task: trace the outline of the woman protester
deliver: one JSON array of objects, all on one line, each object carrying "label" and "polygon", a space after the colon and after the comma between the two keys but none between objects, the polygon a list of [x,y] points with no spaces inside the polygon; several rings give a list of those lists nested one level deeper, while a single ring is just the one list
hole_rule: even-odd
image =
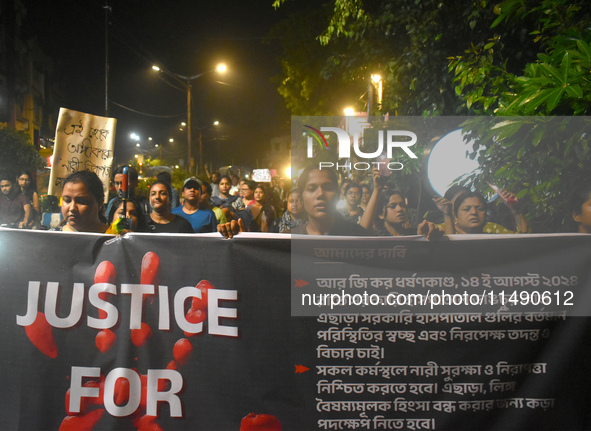
[{"label": "woman protester", "polygon": [[270,191],[263,184],[258,184],[255,189],[253,194],[255,203],[249,207],[254,219],[253,229],[262,232],[268,232],[272,230],[276,216],[275,208],[271,205],[269,197]]},{"label": "woman protester", "polygon": [[292,229],[305,223],[306,221],[306,216],[301,198],[300,192],[296,189],[292,189],[289,194],[289,198],[287,202],[287,209],[281,217],[278,223],[278,233],[289,233]]},{"label": "woman protester", "polygon": [[190,223],[184,218],[171,213],[171,203],[170,199],[172,195],[171,185],[163,181],[156,181],[150,188],[149,198],[152,211],[147,219],[148,231],[152,233],[193,233],[193,229]]},{"label": "woman protester", "polygon": [[[298,189],[302,197],[304,209],[308,216],[308,222],[284,233],[319,235],[335,235],[352,236],[369,235],[368,231],[358,224],[346,222],[338,212],[336,206],[339,196],[338,178],[335,172],[329,169],[319,169],[315,166],[308,166],[301,174],[298,180]],[[218,232],[226,238],[231,238],[240,232],[245,231],[247,224],[240,219],[218,226]]]},{"label": "woman protester", "polygon": [[102,182],[95,173],[86,170],[75,172],[66,178],[63,183],[62,200],[62,205],[61,210],[63,218],[63,224],[52,230],[68,232],[79,232],[106,233],[109,227],[106,223],[103,215],[104,201],[104,191]]},{"label": "woman protester", "polygon": [[[245,208],[247,208],[255,203],[254,192],[256,187],[256,183],[251,180],[245,180],[240,189],[241,193],[240,198],[235,202],[241,201]],[[240,207],[235,209],[241,209]]]},{"label": "woman protester", "polygon": [[[508,229],[501,225],[490,221],[485,224],[483,228],[483,233],[503,234],[526,233],[532,233],[526,218],[522,215],[518,208],[518,200],[514,194],[504,189],[496,191],[509,208],[515,224],[515,231]],[[461,195],[472,190],[458,185],[454,185],[448,189],[443,197],[433,199],[439,210],[443,213],[444,219],[444,223],[438,226],[444,229],[446,234],[461,233],[456,231],[457,222],[454,217],[455,200]]]},{"label": "woman protester", "polygon": [[17,178],[18,184],[23,195],[25,195],[31,204],[31,211],[27,227],[39,228],[40,224],[41,214],[39,193],[38,192],[30,174],[26,171],[21,171]]},{"label": "woman protester", "polygon": [[[244,208],[239,208],[233,204],[239,199],[239,196],[234,196],[230,194],[230,192],[232,185],[230,178],[226,175],[223,175],[220,180],[218,186],[219,192],[219,196],[212,196],[210,192],[209,195],[213,197],[211,197],[211,203],[213,207],[220,208],[223,212],[224,218],[229,219],[235,219],[234,211]],[[218,223],[220,222],[220,218],[218,216]],[[218,215],[216,212],[216,218]]]},{"label": "woman protester", "polygon": [[360,185],[356,183],[352,182],[345,188],[345,204],[344,208],[337,209],[344,219],[349,222],[354,223],[360,223],[362,217],[364,212],[364,209],[360,207],[362,193],[362,189]]},{"label": "woman protester", "polygon": [[367,206],[368,203],[372,193],[372,189],[371,185],[364,183],[361,186],[362,193],[361,196],[361,201],[359,205],[364,211],[366,210]]},{"label": "woman protester", "polygon": [[476,192],[464,192],[455,199],[454,205],[455,229],[458,234],[482,234],[487,221],[486,217],[487,211],[487,205],[486,201],[482,195]]},{"label": "woman protester", "polygon": [[369,235],[369,231],[360,225],[346,221],[338,211],[336,207],[339,197],[338,179],[336,173],[329,169],[319,169],[315,166],[308,166],[301,174],[298,180],[297,187],[301,194],[304,208],[308,216],[308,222],[293,229],[290,233],[297,234],[322,235],[333,235],[352,236]]},{"label": "woman protester", "polygon": [[[130,199],[124,202],[122,198],[117,197],[113,202],[111,209],[107,217],[108,222],[110,226],[110,230],[118,233],[133,232],[147,232],[148,230],[146,222],[146,217],[143,212],[142,207],[136,200]],[[125,219],[129,220],[131,226],[121,226],[121,220]]]}]

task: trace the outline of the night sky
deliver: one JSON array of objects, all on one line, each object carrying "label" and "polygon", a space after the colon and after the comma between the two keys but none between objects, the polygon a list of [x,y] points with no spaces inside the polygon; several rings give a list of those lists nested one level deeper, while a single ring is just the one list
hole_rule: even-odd
[{"label": "night sky", "polygon": [[[108,0],[111,8],[109,31],[109,116],[117,118],[116,163],[123,163],[133,156],[136,144],[128,136],[133,131],[145,141],[149,135],[156,142],[165,142],[170,153],[186,154],[186,132],[179,131],[179,123],[186,120],[186,91],[166,84],[151,67],[155,63],[181,75],[191,76],[214,69],[219,62],[227,63],[229,71],[223,75],[211,73],[193,81],[192,93],[193,127],[201,127],[205,139],[204,160],[212,159],[221,164],[256,164],[256,159],[262,157],[270,138],[289,133],[289,115],[272,79],[280,73],[278,41],[268,38],[270,28],[296,7],[290,3],[276,11],[269,0],[253,2],[245,1],[206,2],[193,0],[162,1],[158,0]],[[61,106],[101,116],[105,114],[105,1],[91,0],[54,0],[46,2],[26,0],[27,15],[24,25],[25,35],[36,36],[45,53],[51,56],[58,65],[65,92]],[[193,130],[194,155],[195,156],[199,131]],[[220,126],[214,130],[210,125],[215,120],[220,121]],[[177,142],[171,146],[167,141],[172,136]]]}]

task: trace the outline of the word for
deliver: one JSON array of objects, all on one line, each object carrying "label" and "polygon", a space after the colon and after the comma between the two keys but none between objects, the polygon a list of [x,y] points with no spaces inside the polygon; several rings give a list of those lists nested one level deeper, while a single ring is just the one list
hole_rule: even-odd
[{"label": "word for", "polygon": [[[141,377],[135,370],[126,368],[115,368],[108,373],[104,385],[104,406],[108,413],[116,417],[123,417],[131,415],[138,409],[141,399]],[[164,402],[169,404],[171,417],[183,417],[182,406],[179,394],[183,388],[183,377],[177,370],[163,369],[152,369],[147,371],[147,395],[146,414],[152,416],[158,416],[158,404]],[[101,374],[101,369],[97,367],[82,367],[72,366],[71,371],[71,378],[69,411],[76,413],[80,412],[82,398],[96,398],[100,396],[100,387],[88,387],[83,385],[83,380],[90,378],[99,378]],[[125,379],[129,385],[129,398],[125,405],[118,406],[115,401],[115,395],[118,379]],[[170,382],[170,388],[165,391],[158,391],[158,384],[161,379]]]}]

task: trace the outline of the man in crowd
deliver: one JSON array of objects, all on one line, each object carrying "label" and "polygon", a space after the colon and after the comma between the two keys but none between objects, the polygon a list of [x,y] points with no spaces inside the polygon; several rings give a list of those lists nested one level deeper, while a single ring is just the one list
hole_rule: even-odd
[{"label": "man in crowd", "polygon": [[216,232],[218,223],[213,210],[201,207],[201,197],[202,185],[194,176],[185,180],[182,191],[183,201],[183,205],[175,208],[171,212],[186,219],[190,222],[195,233],[199,233]]},{"label": "man in crowd", "polygon": [[221,174],[217,171],[215,171],[211,173],[211,181],[212,193],[212,197],[220,197],[219,184],[221,178]]},{"label": "man in crowd", "polygon": [[172,208],[177,208],[180,204],[180,200],[178,191],[172,186],[172,178],[169,172],[165,171],[161,171],[163,172],[159,172],[156,176],[157,180],[158,180],[166,182],[171,185],[172,194],[171,201]]},{"label": "man in crowd", "polygon": [[[129,166],[128,171],[129,188],[128,186],[129,198],[137,201],[142,207],[144,214],[150,214],[151,210],[148,198],[143,196],[136,196],[136,190],[138,186],[138,172],[133,168]],[[112,180],[118,196],[119,196],[123,186],[123,168],[126,166],[119,166],[112,172]],[[106,212],[108,215],[115,198],[114,198],[109,201]]]},{"label": "man in crowd", "polygon": [[225,214],[223,210],[217,206],[213,206],[211,198],[212,189],[210,184],[206,182],[202,182],[201,191],[201,209],[209,209],[213,211],[216,217],[218,224],[223,223],[227,223],[227,219]]},{"label": "man in crowd", "polygon": [[6,225],[23,228],[28,225],[29,220],[31,213],[31,205],[28,199],[21,193],[20,188],[16,182],[16,177],[8,173],[0,173],[0,225]]}]

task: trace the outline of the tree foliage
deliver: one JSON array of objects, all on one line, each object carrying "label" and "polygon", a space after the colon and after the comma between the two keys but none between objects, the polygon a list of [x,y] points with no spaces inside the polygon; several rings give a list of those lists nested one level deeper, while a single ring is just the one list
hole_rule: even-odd
[{"label": "tree foliage", "polygon": [[[301,22],[293,17],[282,25],[283,55],[283,76],[280,91],[290,109],[307,98],[318,96],[319,103],[291,113],[299,115],[315,115],[314,106],[323,109],[321,115],[330,115],[336,111],[341,116],[344,100],[338,107],[322,96],[326,94],[348,92],[348,104],[356,103],[358,112],[367,109],[367,95],[371,74],[379,72],[384,82],[383,108],[370,114],[419,115],[444,115],[465,114],[469,112],[462,100],[455,92],[454,76],[448,69],[450,57],[460,56],[473,44],[477,46],[489,38],[491,22],[496,18],[494,5],[482,0],[424,0],[418,1],[398,0],[335,0],[313,10],[301,12]],[[511,43],[510,67],[516,70],[523,69],[525,57],[536,55],[526,41],[522,27],[504,26],[503,34]],[[284,91],[284,83],[308,82],[310,80],[317,82],[315,88],[322,88],[322,93]]]},{"label": "tree foliage", "polygon": [[[506,118],[477,118],[465,124],[475,142],[472,157],[478,155],[482,170],[481,176],[515,191],[525,204],[529,218],[543,230],[555,231],[570,219],[569,193],[582,182],[591,180],[590,126],[582,119],[563,117],[554,118],[538,116],[577,116],[591,114],[591,30],[588,26],[591,12],[589,3],[546,0],[539,2],[520,0],[507,0],[498,6],[498,17],[491,25],[493,31],[500,25],[514,25],[526,19],[537,23],[527,35],[538,47],[537,57],[527,64],[521,73],[512,73],[501,60],[505,43],[502,37],[495,35],[486,44],[472,47],[462,56],[451,59],[450,70],[455,75],[456,93],[462,97],[467,107],[476,113],[512,117]],[[473,175],[466,182],[476,180]],[[479,188],[484,189],[482,181]]]},{"label": "tree foliage", "polygon": [[29,141],[28,135],[24,132],[15,130],[8,127],[0,129],[0,170],[16,173],[21,170],[25,170],[28,172],[33,172],[45,166],[45,161],[39,154],[34,147]]},{"label": "tree foliage", "polygon": [[[314,58],[313,62],[300,61],[288,44],[284,43],[284,81],[296,88],[298,82],[314,81],[308,92],[280,90],[292,112],[301,115],[341,115],[344,103],[336,107],[337,98],[329,99],[323,96],[345,89],[351,100],[359,100],[356,110],[364,110],[370,74],[380,72],[384,80],[384,96],[382,110],[372,114],[411,115],[477,115],[503,118],[478,118],[465,124],[468,137],[476,142],[470,157],[478,156],[482,168],[479,183],[474,175],[463,182],[477,182],[481,191],[488,191],[485,179],[517,193],[529,218],[543,230],[556,230],[570,215],[566,204],[569,193],[580,181],[590,181],[591,154],[589,150],[589,134],[584,123],[569,123],[567,118],[550,121],[530,116],[583,116],[591,114],[591,5],[587,0],[506,0],[496,3],[480,0],[334,0],[325,3],[315,22],[314,33],[308,33],[304,25],[295,27],[308,35],[302,57]],[[284,33],[286,42],[295,34],[288,31]],[[418,183],[420,165],[414,173]],[[285,1],[276,0],[276,7]]]}]

